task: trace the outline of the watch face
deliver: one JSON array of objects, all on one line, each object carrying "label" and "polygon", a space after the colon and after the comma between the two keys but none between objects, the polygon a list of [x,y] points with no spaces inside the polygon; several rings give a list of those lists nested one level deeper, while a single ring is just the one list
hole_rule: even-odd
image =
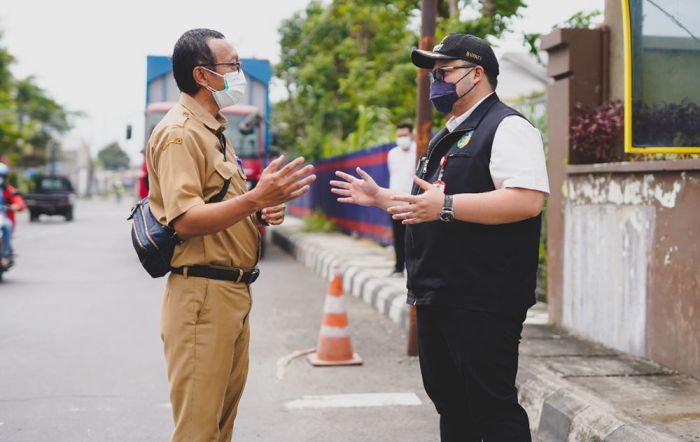
[{"label": "watch face", "polygon": [[449,222],[453,221],[454,217],[454,216],[453,212],[449,211],[441,211],[439,215],[440,219],[445,222]]}]

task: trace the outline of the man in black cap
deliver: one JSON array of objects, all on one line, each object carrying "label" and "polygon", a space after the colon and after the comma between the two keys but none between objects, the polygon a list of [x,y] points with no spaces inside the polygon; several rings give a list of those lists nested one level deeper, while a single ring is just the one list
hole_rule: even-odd
[{"label": "man in black cap", "polygon": [[542,208],[549,189],[541,134],[521,114],[501,102],[495,92],[499,70],[497,58],[486,41],[471,35],[450,34],[431,51],[413,49],[412,62],[420,68],[431,69],[432,78],[430,98],[436,109],[450,117],[445,126],[429,143],[427,156],[419,161],[412,195],[400,195],[378,186],[366,172],[358,168],[359,178],[340,172],[335,172],[342,180],[332,181],[332,191],[340,196],[339,201],[383,208],[407,225],[406,246],[406,264],[408,276],[408,303],[417,305],[419,356],[424,385],[440,416],[441,441],[531,441],[528,416],[518,402],[515,384],[520,336],[527,309],[534,304]]}]

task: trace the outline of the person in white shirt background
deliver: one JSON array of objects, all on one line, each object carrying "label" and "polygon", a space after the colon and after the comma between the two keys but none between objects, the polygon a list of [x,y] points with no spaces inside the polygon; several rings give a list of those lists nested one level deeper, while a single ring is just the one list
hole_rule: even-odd
[{"label": "person in white shirt background", "polygon": [[[389,151],[387,159],[387,163],[390,179],[389,188],[393,191],[399,194],[410,194],[412,188],[416,165],[416,146],[413,131],[413,125],[410,123],[400,123],[396,129],[396,146]],[[395,257],[395,266],[390,276],[400,277],[404,275],[405,259],[405,239],[406,227],[401,220],[391,219],[393,232]]]}]

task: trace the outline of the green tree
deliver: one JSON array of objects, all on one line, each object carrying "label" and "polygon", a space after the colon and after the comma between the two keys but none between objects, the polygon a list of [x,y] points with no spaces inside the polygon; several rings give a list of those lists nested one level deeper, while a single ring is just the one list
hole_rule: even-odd
[{"label": "green tree", "polygon": [[[13,78],[10,69],[11,64],[15,61],[14,57],[4,47],[0,46],[0,154],[7,152],[11,147],[16,146],[18,137],[15,114],[13,110],[14,106],[13,94]],[[0,39],[2,34],[0,32]]]},{"label": "green tree", "polygon": [[20,151],[20,163],[27,165],[40,165],[46,162],[52,144],[58,145],[56,136],[70,129],[69,114],[64,108],[48,96],[45,91],[36,85],[33,76],[15,82],[15,105],[17,121],[18,134],[30,148],[26,150]]},{"label": "green tree", "polygon": [[[419,43],[418,29],[414,29],[419,12],[419,0],[334,0],[328,4],[314,0],[306,8],[284,21],[280,27],[281,59],[274,72],[285,84],[289,98],[275,104],[272,123],[280,132],[281,145],[314,160],[392,140],[395,124],[415,119],[416,93],[416,69],[410,62],[410,50]],[[437,41],[449,32],[466,32],[481,36],[498,36],[504,32],[510,19],[517,17],[517,12],[524,4],[522,0],[441,0],[438,6]],[[470,20],[459,20],[463,12],[475,17]]]},{"label": "green tree", "polygon": [[[500,36],[506,31],[513,20],[520,17],[519,11],[526,6],[525,0],[464,0],[458,1],[438,2],[438,12],[441,19],[438,23],[436,35],[438,40],[450,33],[463,33],[475,35],[483,38]],[[464,20],[464,15],[471,18]]]},{"label": "green tree", "polygon": [[130,159],[128,155],[120,146],[118,142],[112,142],[98,152],[98,159],[102,164],[105,169],[114,171],[127,169],[130,165]]},{"label": "green tree", "polygon": [[69,112],[54,100],[38,85],[32,76],[17,80],[12,74],[10,68],[15,59],[5,47],[0,46],[0,154],[7,154],[20,165],[42,165],[46,163],[50,146],[58,144],[58,136],[71,128],[70,117],[81,114]]},{"label": "green tree", "polygon": [[[349,150],[346,138],[361,125],[371,130],[360,135],[363,140],[388,137],[393,123],[412,114],[415,103],[410,89],[415,86],[415,71],[404,69],[408,51],[414,42],[416,36],[406,31],[414,6],[415,1],[337,0],[326,6],[319,1],[312,1],[305,10],[284,21],[280,29],[283,56],[276,68],[277,74],[286,84],[290,98],[276,107],[275,116],[281,130],[283,145],[292,146],[306,156],[316,158]],[[386,112],[387,108],[394,108],[395,112]],[[365,106],[365,111],[361,114],[361,106]]]}]

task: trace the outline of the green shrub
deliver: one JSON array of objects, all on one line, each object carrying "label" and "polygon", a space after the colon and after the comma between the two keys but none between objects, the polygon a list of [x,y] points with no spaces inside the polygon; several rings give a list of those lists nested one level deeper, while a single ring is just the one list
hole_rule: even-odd
[{"label": "green shrub", "polygon": [[302,220],[303,224],[303,231],[308,232],[332,232],[337,230],[335,224],[333,220],[325,216],[322,211],[317,209],[310,215],[304,216]]}]

